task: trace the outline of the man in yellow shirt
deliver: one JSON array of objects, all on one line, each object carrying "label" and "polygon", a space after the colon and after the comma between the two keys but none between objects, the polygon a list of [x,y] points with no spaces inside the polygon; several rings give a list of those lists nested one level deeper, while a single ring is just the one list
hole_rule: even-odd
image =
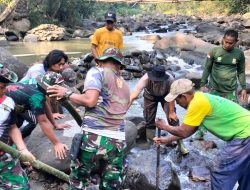
[{"label": "man in yellow shirt", "polygon": [[101,54],[102,56],[103,51],[108,48],[116,48],[120,49],[123,48],[123,43],[122,32],[119,30],[115,28],[116,18],[116,14],[113,12],[108,11],[105,15],[106,26],[98,29],[95,32],[91,41],[92,46],[91,47],[92,53],[95,59],[97,59]]},{"label": "man in yellow shirt", "polygon": [[164,98],[168,103],[174,100],[183,108],[187,109],[182,125],[178,127],[169,126],[161,119],[156,119],[156,127],[167,131],[174,136],[163,137],[159,138],[155,136],[154,140],[158,143],[162,143],[167,144],[173,141],[188,137],[195,133],[196,130],[201,126],[205,128],[210,132],[219,138],[227,142],[225,147],[221,149],[220,153],[211,173],[211,190],[232,190],[238,180],[239,185],[238,190],[243,190],[250,189],[250,120],[250,112],[239,105],[227,99],[214,95],[201,92],[195,92],[194,90],[192,81],[185,79],[180,79],[173,82],[170,89],[170,93]]}]

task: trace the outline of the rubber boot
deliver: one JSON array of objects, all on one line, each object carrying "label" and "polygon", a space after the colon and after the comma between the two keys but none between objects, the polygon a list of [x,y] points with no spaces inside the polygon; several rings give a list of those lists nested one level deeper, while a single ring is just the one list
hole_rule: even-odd
[{"label": "rubber boot", "polygon": [[182,155],[185,155],[189,153],[188,149],[185,147],[182,140],[178,140],[177,142],[178,146],[178,150],[180,151]]},{"label": "rubber boot", "polygon": [[156,134],[156,129],[148,129],[147,127],[146,132],[146,137],[148,142],[153,142],[153,138],[156,136],[155,132]]}]

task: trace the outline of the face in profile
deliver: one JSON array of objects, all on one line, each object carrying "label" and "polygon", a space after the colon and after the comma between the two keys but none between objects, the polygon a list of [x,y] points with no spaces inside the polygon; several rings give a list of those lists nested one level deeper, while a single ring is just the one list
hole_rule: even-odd
[{"label": "face in profile", "polygon": [[5,94],[6,90],[6,85],[7,84],[0,82],[0,97],[1,97]]}]

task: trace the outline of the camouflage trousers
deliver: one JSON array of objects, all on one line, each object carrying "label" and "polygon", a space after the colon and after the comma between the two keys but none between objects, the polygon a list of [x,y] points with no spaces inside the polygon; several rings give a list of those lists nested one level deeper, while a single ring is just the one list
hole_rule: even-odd
[{"label": "camouflage trousers", "polygon": [[[78,157],[75,161],[71,161],[70,187],[71,190],[76,190],[93,189],[88,187],[99,184],[99,190],[117,190],[121,189],[121,185],[124,178],[124,150],[126,146],[125,141],[115,139],[95,134],[88,132],[84,132],[82,139],[82,143],[80,151]],[[100,167],[99,178],[99,183],[96,177],[96,171],[98,167]]]},{"label": "camouflage trousers", "polygon": [[15,159],[8,154],[6,153],[2,153],[4,154],[0,154],[0,190],[26,190],[30,189],[30,187],[28,183],[28,178],[26,174],[22,168],[18,159]]}]

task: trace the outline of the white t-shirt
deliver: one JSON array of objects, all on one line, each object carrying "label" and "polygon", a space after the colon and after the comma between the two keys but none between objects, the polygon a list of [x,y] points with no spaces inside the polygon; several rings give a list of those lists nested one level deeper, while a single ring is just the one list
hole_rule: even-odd
[{"label": "white t-shirt", "polygon": [[35,64],[31,67],[29,69],[26,74],[20,81],[21,82],[28,80],[33,79],[40,75],[45,74],[44,65],[42,63],[38,63],[36,64]]}]

